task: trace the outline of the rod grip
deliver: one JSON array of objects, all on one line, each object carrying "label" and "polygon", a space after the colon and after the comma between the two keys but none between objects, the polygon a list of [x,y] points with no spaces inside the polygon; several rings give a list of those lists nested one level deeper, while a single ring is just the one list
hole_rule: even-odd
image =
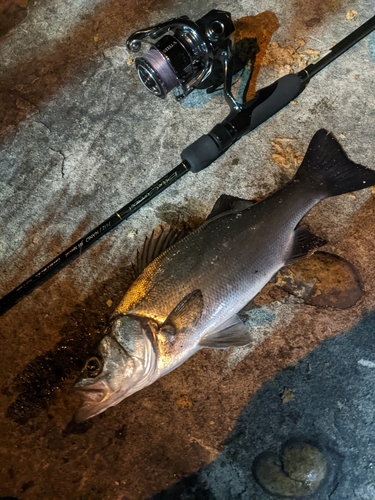
[{"label": "rod grip", "polygon": [[207,167],[213,162],[222,154],[223,150],[210,135],[204,135],[191,144],[182,151],[181,156],[182,160],[188,162],[191,172],[196,173]]},{"label": "rod grip", "polygon": [[[302,92],[305,87],[299,75],[295,74],[289,74],[281,78],[274,83],[275,86],[273,91],[266,99],[253,109],[252,113],[251,126],[251,131],[274,115],[298,96]],[[268,88],[260,90],[260,97],[262,97],[262,90],[266,91]]]},{"label": "rod grip", "polygon": [[234,117],[224,122],[227,128],[231,131],[232,137],[236,140],[253,130],[274,115],[299,95],[305,88],[300,76],[296,74],[289,74],[281,78],[270,85],[259,90],[254,97],[244,105],[242,110]]},{"label": "rod grip", "polygon": [[211,164],[229,148],[234,142],[232,134],[223,123],[219,123],[207,134],[202,136],[182,151],[181,158],[189,163],[192,172],[196,173],[202,170]]}]

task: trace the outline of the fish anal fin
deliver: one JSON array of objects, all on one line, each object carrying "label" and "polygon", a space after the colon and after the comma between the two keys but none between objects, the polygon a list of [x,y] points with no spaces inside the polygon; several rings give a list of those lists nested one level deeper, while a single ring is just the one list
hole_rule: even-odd
[{"label": "fish anal fin", "polygon": [[143,247],[142,251],[137,251],[136,263],[132,267],[134,279],[136,279],[152,261],[168,248],[181,239],[186,236],[188,232],[188,228],[176,228],[170,227],[169,229],[165,229],[161,226],[156,230],[152,231],[151,236],[146,238]]},{"label": "fish anal fin", "polygon": [[219,349],[223,348],[248,345],[251,341],[250,333],[246,329],[243,323],[237,314],[232,317],[226,322],[214,330],[208,333],[200,340],[199,345],[202,347]]},{"label": "fish anal fin", "polygon": [[285,265],[288,265],[302,258],[306,257],[309,252],[326,244],[327,241],[315,235],[309,230],[307,226],[300,226],[295,229],[294,234],[294,239],[291,253],[287,260]]},{"label": "fish anal fin", "polygon": [[194,327],[198,322],[201,317],[203,309],[203,298],[201,290],[195,290],[185,297],[182,300],[172,311],[160,329],[161,333],[171,336],[172,332],[177,333]]},{"label": "fish anal fin", "polygon": [[230,195],[222,194],[217,200],[214,205],[211,211],[206,220],[208,220],[226,212],[233,210],[241,211],[249,207],[257,202],[248,200],[235,197]]}]

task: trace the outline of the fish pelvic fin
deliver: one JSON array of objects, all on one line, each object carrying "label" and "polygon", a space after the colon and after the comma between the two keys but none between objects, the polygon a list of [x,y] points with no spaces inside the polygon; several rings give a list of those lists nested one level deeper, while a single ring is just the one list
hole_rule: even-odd
[{"label": "fish pelvic fin", "polygon": [[294,239],[292,248],[291,253],[287,260],[285,265],[289,265],[296,261],[305,257],[311,251],[326,244],[327,241],[317,236],[310,232],[307,226],[298,226],[294,231]]},{"label": "fish pelvic fin", "polygon": [[214,330],[209,332],[200,340],[199,344],[201,347],[221,349],[223,348],[248,345],[251,341],[250,334],[245,327],[239,316],[237,314]]},{"label": "fish pelvic fin", "polygon": [[201,290],[195,290],[185,297],[182,300],[172,311],[160,329],[160,333],[164,334],[173,335],[176,333],[192,328],[196,325],[201,317],[204,305],[203,296]]},{"label": "fish pelvic fin", "polygon": [[320,192],[323,198],[327,197],[340,195],[349,192],[360,190],[375,184],[375,171],[356,163],[349,159],[342,147],[333,134],[324,129],[321,129],[316,132],[311,141],[304,159],[293,180],[301,182],[305,186],[316,191]]}]

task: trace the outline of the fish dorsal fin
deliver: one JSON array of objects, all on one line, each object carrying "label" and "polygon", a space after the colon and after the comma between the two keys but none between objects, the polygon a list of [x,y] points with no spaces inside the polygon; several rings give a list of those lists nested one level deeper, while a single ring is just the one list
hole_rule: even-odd
[{"label": "fish dorsal fin", "polygon": [[238,346],[245,346],[251,342],[250,334],[246,329],[243,323],[237,314],[236,314],[219,327],[209,332],[200,340],[199,344],[201,347],[214,348],[222,348]]},{"label": "fish dorsal fin", "polygon": [[288,265],[306,256],[310,251],[322,246],[328,242],[310,232],[307,226],[300,226],[295,229],[294,234],[294,238],[292,250],[290,255],[287,260],[286,265]]},{"label": "fish dorsal fin", "polygon": [[212,210],[208,216],[207,220],[211,219],[223,213],[233,210],[241,211],[249,207],[255,203],[254,201],[243,199],[236,197],[224,194],[222,194],[217,200]]},{"label": "fish dorsal fin", "polygon": [[185,227],[181,229],[171,227],[166,229],[161,226],[157,230],[153,230],[150,237],[146,237],[142,251],[137,251],[136,261],[133,265],[133,272],[134,278],[137,278],[152,261],[168,248],[188,234],[189,229]]},{"label": "fish dorsal fin", "polygon": [[201,290],[195,290],[184,297],[181,301],[172,311],[160,329],[161,333],[170,335],[195,327],[201,317],[204,304]]}]

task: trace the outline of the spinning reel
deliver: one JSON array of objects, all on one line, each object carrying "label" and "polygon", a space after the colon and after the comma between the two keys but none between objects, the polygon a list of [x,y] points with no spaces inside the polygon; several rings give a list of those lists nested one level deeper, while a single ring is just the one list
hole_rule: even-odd
[{"label": "spinning reel", "polygon": [[[249,55],[244,56],[245,51],[234,46],[231,36],[235,30],[230,13],[217,10],[212,10],[195,22],[185,15],[157,25],[134,32],[127,40],[127,48],[133,52],[137,52],[141,49],[142,41],[146,41],[150,46],[149,51],[134,59],[139,78],[146,89],[156,96],[164,99],[172,90],[178,102],[187,96],[195,89],[205,89],[209,93],[214,92],[222,83],[226,99],[232,111],[238,111],[240,106],[231,93],[232,77],[246,66],[249,59]],[[255,39],[245,39],[249,49],[249,40],[253,43],[250,49],[254,56],[258,50]]]}]

